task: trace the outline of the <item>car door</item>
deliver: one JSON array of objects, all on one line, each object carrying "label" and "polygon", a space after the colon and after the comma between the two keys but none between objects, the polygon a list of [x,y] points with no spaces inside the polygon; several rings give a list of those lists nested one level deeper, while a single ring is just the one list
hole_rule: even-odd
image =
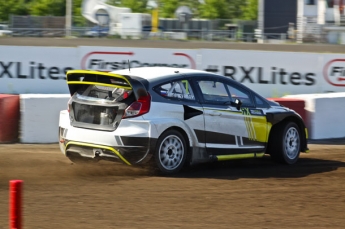
[{"label": "car door", "polygon": [[242,102],[241,109],[244,122],[246,126],[247,134],[240,136],[241,146],[246,152],[264,152],[268,138],[268,123],[266,118],[265,111],[269,106],[263,99],[256,95],[246,88],[234,83],[229,82],[225,84],[230,94],[232,101],[237,99]]},{"label": "car door", "polygon": [[[241,154],[251,152],[263,152],[265,143],[260,141],[262,136],[266,136],[267,127],[264,114],[261,110],[256,108],[252,99],[251,92],[230,83],[220,78],[213,77],[211,78],[201,78],[195,81],[202,99],[202,103],[204,112],[205,126],[205,139],[207,152],[211,155]],[[235,102],[234,104],[236,98],[241,100],[243,104],[240,109],[237,108]]]}]

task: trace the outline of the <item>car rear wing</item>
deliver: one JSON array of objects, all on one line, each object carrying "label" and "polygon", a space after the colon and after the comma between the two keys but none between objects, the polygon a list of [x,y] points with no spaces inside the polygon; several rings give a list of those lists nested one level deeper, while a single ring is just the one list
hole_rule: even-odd
[{"label": "car rear wing", "polygon": [[108,87],[121,88],[128,90],[132,90],[137,100],[143,96],[147,96],[148,93],[144,86],[140,81],[133,79],[129,76],[125,75],[121,75],[107,72],[94,71],[84,70],[71,70],[66,73],[67,84],[69,88],[70,94],[73,95],[77,91],[84,85],[95,85]]}]

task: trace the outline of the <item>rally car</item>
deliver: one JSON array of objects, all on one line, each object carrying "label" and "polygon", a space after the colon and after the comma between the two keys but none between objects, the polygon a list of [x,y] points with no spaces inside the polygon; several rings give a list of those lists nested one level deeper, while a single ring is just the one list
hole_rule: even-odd
[{"label": "rally car", "polygon": [[103,159],[133,165],[151,162],[164,174],[173,174],[181,170],[184,166],[200,163],[225,160],[263,157],[266,153],[276,161],[287,164],[295,164],[301,152],[308,152],[307,143],[308,133],[302,118],[294,111],[271,101],[267,100],[245,86],[227,77],[207,72],[195,70],[164,67],[143,67],[141,68],[127,69],[110,72],[104,72],[84,70],[72,70],[67,72],[67,82],[71,96],[68,102],[68,109],[60,112],[59,127],[59,139],[61,151],[73,162],[96,162]]}]

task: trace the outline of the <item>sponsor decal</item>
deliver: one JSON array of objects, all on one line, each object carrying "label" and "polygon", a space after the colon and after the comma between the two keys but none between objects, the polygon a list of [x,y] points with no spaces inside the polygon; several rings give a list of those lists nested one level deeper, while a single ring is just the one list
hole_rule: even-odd
[{"label": "sponsor decal", "polygon": [[345,59],[335,59],[330,61],[324,66],[323,73],[325,80],[330,84],[334,86],[345,87]]},{"label": "sponsor decal", "polygon": [[256,141],[256,132],[253,124],[252,117],[250,116],[251,114],[248,108],[242,108],[242,113],[245,117],[244,116],[244,120],[248,134],[249,141],[250,140]]},{"label": "sponsor decal", "polygon": [[26,63],[18,62],[13,62],[9,61],[9,62],[0,61],[0,78],[5,78],[5,77],[9,78],[28,79],[43,79],[62,80],[66,80],[66,72],[74,69],[71,67],[64,67],[60,68],[56,66],[46,66],[42,63],[37,63],[33,61],[30,61],[28,66]]},{"label": "sponsor decal", "polygon": [[259,116],[263,115],[263,114],[262,110],[256,109],[251,109],[249,110],[251,115],[259,115]]},{"label": "sponsor decal", "polygon": [[270,84],[293,85],[302,85],[311,86],[316,84],[316,74],[310,72],[306,73],[292,72],[288,72],[283,68],[271,67],[271,74],[264,75],[264,67],[256,67],[234,66],[222,66],[222,69],[215,65],[211,65],[203,70],[210,72],[223,74],[225,76],[232,78],[232,79],[242,83],[263,84]]},{"label": "sponsor decal", "polygon": [[90,70],[107,71],[122,69],[141,67],[152,67],[154,66],[184,68],[190,68],[195,69],[196,65],[193,58],[187,54],[183,53],[173,53],[173,56],[184,58],[186,63],[180,64],[182,63],[167,63],[163,61],[159,61],[153,62],[139,60],[135,59],[135,53],[131,52],[101,52],[95,51],[97,52],[91,52],[85,55],[82,59],[81,64],[81,68]]}]

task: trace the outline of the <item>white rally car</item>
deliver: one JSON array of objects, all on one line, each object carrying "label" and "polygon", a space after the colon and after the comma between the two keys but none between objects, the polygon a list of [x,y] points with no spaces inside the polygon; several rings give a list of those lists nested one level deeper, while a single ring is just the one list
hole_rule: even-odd
[{"label": "white rally car", "polygon": [[296,112],[271,101],[267,100],[243,85],[227,77],[197,70],[162,67],[145,67],[139,68],[120,70],[108,73],[95,71],[81,70],[67,71],[67,81],[71,96],[68,105],[68,110],[61,110],[59,124],[59,139],[61,151],[71,160],[77,163],[81,161],[97,161],[103,159],[133,165],[144,163],[153,160],[155,165],[162,173],[169,174],[176,173],[186,165],[205,162],[261,157],[268,153],[275,161],[293,165],[298,159],[301,152],[308,152],[307,143],[308,133],[302,119]]}]

